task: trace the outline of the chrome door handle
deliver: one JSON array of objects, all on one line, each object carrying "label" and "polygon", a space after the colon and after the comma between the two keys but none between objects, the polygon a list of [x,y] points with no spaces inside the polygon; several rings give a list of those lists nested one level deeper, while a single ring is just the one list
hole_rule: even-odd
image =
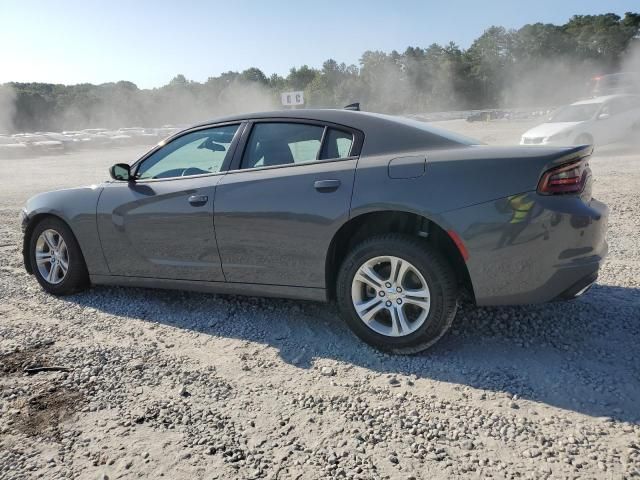
[{"label": "chrome door handle", "polygon": [[335,191],[341,184],[340,180],[329,179],[327,180],[319,180],[314,182],[314,188],[321,192],[326,192]]},{"label": "chrome door handle", "polygon": [[188,198],[188,202],[193,206],[202,206],[206,204],[208,200],[208,196],[202,195],[193,195]]}]

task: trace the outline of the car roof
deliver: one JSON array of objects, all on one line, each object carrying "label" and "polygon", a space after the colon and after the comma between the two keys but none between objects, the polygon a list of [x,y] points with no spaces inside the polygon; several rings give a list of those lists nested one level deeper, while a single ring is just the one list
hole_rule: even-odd
[{"label": "car roof", "polygon": [[339,124],[355,128],[359,126],[366,126],[367,123],[379,121],[380,114],[350,110],[340,109],[292,109],[288,110],[279,110],[259,112],[254,112],[229,116],[202,123],[204,125],[229,121],[272,118],[317,120],[322,121]]},{"label": "car roof", "polygon": [[367,138],[362,154],[386,153],[397,151],[405,151],[439,147],[450,147],[476,145],[482,143],[473,139],[434,127],[427,123],[407,118],[375,113],[341,109],[295,109],[250,113],[225,117],[202,123],[194,127],[200,127],[224,122],[250,120],[279,119],[312,120],[336,124],[363,132]]},{"label": "car roof", "polygon": [[626,98],[633,97],[638,98],[640,96],[636,95],[628,94],[615,94],[611,95],[596,97],[576,102],[570,105],[594,104],[604,103],[610,100],[618,98]]}]

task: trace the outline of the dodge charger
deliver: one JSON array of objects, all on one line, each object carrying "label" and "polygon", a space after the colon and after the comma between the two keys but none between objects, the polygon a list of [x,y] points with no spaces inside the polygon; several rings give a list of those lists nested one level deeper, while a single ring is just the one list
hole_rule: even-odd
[{"label": "dodge charger", "polygon": [[593,284],[606,253],[607,206],[592,198],[591,147],[490,146],[408,119],[358,111],[329,109],[280,111],[229,117],[198,125],[175,134],[132,163],[111,166],[110,179],[101,184],[40,194],[30,199],[22,212],[24,265],[46,291],[56,295],[72,294],[92,284],[178,289],[335,302],[345,321],[357,336],[377,348],[397,353],[416,353],[433,345],[452,325],[460,299],[465,297],[478,306],[528,304],[576,298]]}]

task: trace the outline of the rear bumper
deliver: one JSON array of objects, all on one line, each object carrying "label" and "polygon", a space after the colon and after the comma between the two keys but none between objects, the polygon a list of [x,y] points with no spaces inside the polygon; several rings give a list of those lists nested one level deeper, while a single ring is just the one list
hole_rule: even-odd
[{"label": "rear bumper", "polygon": [[461,236],[469,252],[467,265],[477,305],[505,305],[539,303],[574,298],[593,283],[606,256],[608,248],[606,240],[608,209],[606,205],[594,199],[587,203],[576,196],[541,196],[532,192],[447,213],[446,219]]},{"label": "rear bumper", "polygon": [[555,300],[559,301],[575,299],[588,291],[591,287],[597,280],[598,276],[597,270],[592,273],[586,276],[579,280],[573,285],[560,294]]}]

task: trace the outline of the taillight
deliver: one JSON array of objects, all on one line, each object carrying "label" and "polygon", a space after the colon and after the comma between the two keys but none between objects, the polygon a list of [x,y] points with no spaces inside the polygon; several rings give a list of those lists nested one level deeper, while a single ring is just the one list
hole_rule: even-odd
[{"label": "taillight", "polygon": [[582,192],[590,172],[586,158],[576,161],[550,169],[543,174],[538,185],[538,193],[546,195],[580,193]]}]

